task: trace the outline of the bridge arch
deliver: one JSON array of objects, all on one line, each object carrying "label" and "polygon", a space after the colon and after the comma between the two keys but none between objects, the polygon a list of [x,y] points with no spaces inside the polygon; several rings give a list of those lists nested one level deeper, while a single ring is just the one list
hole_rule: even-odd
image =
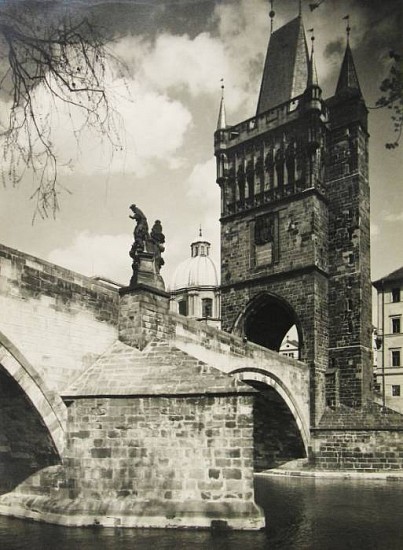
[{"label": "bridge arch", "polygon": [[261,292],[253,297],[236,319],[232,332],[237,335],[271,350],[278,351],[285,336],[291,327],[295,325],[298,334],[299,352],[299,358],[302,357],[301,351],[303,347],[303,333],[301,323],[293,307],[283,298],[275,294],[267,292]]},{"label": "bridge arch", "polygon": [[273,389],[283,400],[296,423],[304,448],[306,457],[308,456],[310,444],[310,431],[305,417],[293,396],[287,387],[279,377],[262,369],[261,368],[238,368],[230,373],[238,379],[251,385],[257,389],[263,385]]},{"label": "bridge arch", "polygon": [[0,332],[0,438],[2,442],[2,451],[0,455],[0,467],[4,474],[3,479],[7,479],[7,485],[0,487],[1,491],[9,490],[34,472],[47,466],[61,462],[65,441],[65,429],[67,414],[66,408],[60,397],[55,393],[49,390],[42,378],[36,370],[4,334]]}]

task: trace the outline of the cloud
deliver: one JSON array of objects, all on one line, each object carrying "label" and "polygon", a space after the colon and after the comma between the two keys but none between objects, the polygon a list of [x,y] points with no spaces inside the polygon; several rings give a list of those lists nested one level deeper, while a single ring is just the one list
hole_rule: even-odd
[{"label": "cloud", "polygon": [[103,276],[124,285],[129,283],[131,275],[130,262],[128,258],[128,252],[131,246],[131,236],[126,234],[118,235],[105,235],[93,234],[87,231],[76,234],[75,238],[68,246],[52,250],[47,257],[48,261],[88,276]]},{"label": "cloud", "polygon": [[403,212],[401,212],[396,214],[390,213],[385,213],[384,217],[384,221],[389,222],[403,222]]}]

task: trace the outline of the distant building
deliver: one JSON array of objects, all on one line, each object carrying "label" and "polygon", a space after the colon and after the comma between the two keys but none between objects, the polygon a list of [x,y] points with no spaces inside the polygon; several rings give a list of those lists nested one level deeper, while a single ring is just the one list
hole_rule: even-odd
[{"label": "distant building", "polygon": [[376,388],[381,396],[385,398],[385,405],[391,408],[403,413],[403,323],[402,319],[403,313],[403,267],[372,283],[378,292],[377,302],[378,314],[377,343],[377,362],[375,369]]},{"label": "distant building", "polygon": [[299,345],[297,340],[291,339],[290,339],[287,334],[285,341],[283,341],[278,354],[288,357],[296,359],[298,359],[299,351]]},{"label": "distant building", "polygon": [[211,243],[202,238],[201,229],[200,231],[199,238],[195,241],[191,243],[191,256],[177,266],[175,271],[169,288],[171,296],[170,307],[171,311],[206,322],[210,325],[220,328],[220,301],[218,272],[215,264],[210,255],[210,251]]}]

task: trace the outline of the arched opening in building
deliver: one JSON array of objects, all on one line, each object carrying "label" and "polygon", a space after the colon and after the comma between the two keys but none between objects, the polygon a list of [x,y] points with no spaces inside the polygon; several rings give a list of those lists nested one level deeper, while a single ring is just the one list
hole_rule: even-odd
[{"label": "arched opening in building", "polygon": [[27,478],[37,471],[60,462],[59,455],[49,432],[37,410],[20,386],[8,373],[0,364],[0,495],[10,491]]},{"label": "arched opening in building", "polygon": [[289,304],[284,300],[276,296],[267,293],[263,293],[255,298],[247,307],[237,324],[239,329],[234,332],[241,330],[243,325],[243,335],[250,341],[272,350],[279,352],[284,349],[287,343],[287,335],[289,341],[292,341],[293,349],[293,357],[297,359],[301,357],[302,340],[300,324],[295,312]]}]

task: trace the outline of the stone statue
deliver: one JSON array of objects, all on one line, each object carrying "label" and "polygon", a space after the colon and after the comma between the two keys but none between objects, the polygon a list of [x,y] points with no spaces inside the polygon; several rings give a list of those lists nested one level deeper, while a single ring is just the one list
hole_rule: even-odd
[{"label": "stone statue", "polygon": [[164,261],[162,257],[162,253],[165,249],[164,245],[165,241],[165,237],[162,231],[162,226],[160,220],[156,220],[150,234],[149,232],[147,219],[143,212],[133,203],[130,207],[132,213],[129,217],[135,220],[136,224],[133,233],[134,241],[130,250],[129,254],[133,261],[132,265],[133,275],[130,282],[130,286],[134,286],[138,283],[140,271],[144,270],[150,273],[150,269],[157,275],[159,275],[160,269],[164,265]]},{"label": "stone statue", "polygon": [[143,252],[146,248],[146,244],[148,237],[148,225],[147,220],[145,216],[141,210],[133,203],[130,207],[134,215],[129,215],[130,218],[136,220],[137,223],[134,229],[134,240],[130,254],[131,257],[137,253],[135,252]]},{"label": "stone statue", "polygon": [[155,260],[155,265],[157,273],[159,273],[161,268],[165,263],[162,257],[162,253],[165,249],[164,245],[165,241],[165,236],[162,232],[162,226],[160,220],[156,220],[153,226],[150,234],[151,246],[153,247],[153,251]]}]

